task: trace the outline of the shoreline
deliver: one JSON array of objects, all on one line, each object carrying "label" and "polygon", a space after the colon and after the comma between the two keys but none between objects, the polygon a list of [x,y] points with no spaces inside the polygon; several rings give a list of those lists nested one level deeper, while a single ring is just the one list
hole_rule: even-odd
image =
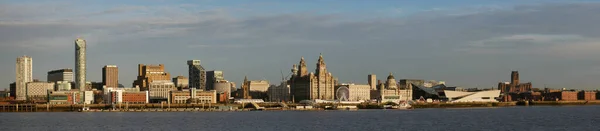
[{"label": "shoreline", "polygon": [[[332,104],[323,104],[317,105],[313,108],[299,109],[273,106],[277,104],[261,104],[267,107],[258,108],[248,107],[248,104],[169,104],[118,104],[114,105],[102,104],[95,104],[85,105],[85,107],[91,108],[87,111],[82,112],[232,112],[255,111],[311,111],[334,110],[347,110],[351,111],[358,110],[403,110],[401,109],[383,109],[382,104],[368,103],[350,105],[358,107],[357,109],[327,109],[321,108]],[[444,108],[452,109],[453,108],[464,108],[499,107],[530,106],[575,106],[600,105],[600,101],[520,101],[518,102],[476,102],[454,103],[416,103],[411,105],[413,109]],[[38,104],[5,104],[0,106],[0,112],[77,112],[84,107],[84,105],[58,105]],[[298,104],[289,104],[294,105],[298,106]]]}]

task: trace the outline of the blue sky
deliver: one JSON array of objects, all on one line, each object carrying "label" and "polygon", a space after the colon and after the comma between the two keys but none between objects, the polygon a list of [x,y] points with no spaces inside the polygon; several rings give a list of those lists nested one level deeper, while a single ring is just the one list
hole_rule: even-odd
[{"label": "blue sky", "polygon": [[165,64],[172,77],[186,74],[186,60],[199,58],[208,70],[224,70],[226,79],[238,83],[246,76],[254,80],[265,79],[278,84],[283,70],[285,74],[304,56],[310,70],[314,70],[319,53],[323,53],[329,71],[343,82],[367,83],[367,74],[374,73],[382,79],[391,71],[398,78],[412,78],[430,80],[443,80],[454,86],[488,88],[495,87],[499,81],[508,81],[510,70],[520,70],[522,81],[531,81],[535,87],[597,89],[596,81],[600,76],[600,60],[595,59],[598,55],[600,28],[595,24],[600,23],[600,3],[594,1],[572,0],[442,0],[419,1],[415,0],[386,0],[370,1],[348,0],[343,1],[329,0],[278,1],[272,0],[241,0],[233,1],[211,0],[138,0],[116,1],[65,0],[41,1],[23,0],[6,0],[0,2],[0,62],[0,74],[0,83],[5,83],[0,88],[7,88],[10,82],[14,81],[14,61],[19,56],[28,55],[33,57],[35,79],[45,80],[47,70],[74,67],[73,39],[80,36],[88,41],[88,77],[90,81],[101,81],[101,67],[112,63],[120,67],[120,83],[130,87],[135,77],[138,64]]}]

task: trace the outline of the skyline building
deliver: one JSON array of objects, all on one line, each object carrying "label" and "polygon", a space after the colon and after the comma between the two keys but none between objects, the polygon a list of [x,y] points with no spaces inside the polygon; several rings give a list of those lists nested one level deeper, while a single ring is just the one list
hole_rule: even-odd
[{"label": "skyline building", "polygon": [[189,81],[187,77],[183,76],[178,76],[174,78],[173,77],[172,81],[179,90],[188,88]]},{"label": "skyline building", "polygon": [[215,83],[225,80],[224,77],[223,71],[220,71],[215,70],[211,71],[206,71],[206,90],[214,90],[215,88]]},{"label": "skyline building", "polygon": [[84,39],[78,38],[75,41],[75,73],[76,79],[75,83],[76,87],[74,87],[78,89],[81,91],[85,91],[86,75],[86,42]]},{"label": "skyline building", "polygon": [[311,72],[309,75],[304,58],[302,57],[297,68],[295,65],[292,70],[293,75],[290,79],[291,94],[294,102],[298,102],[302,100],[314,100],[318,99],[325,100],[334,100],[334,87],[337,83],[337,79],[329,72],[327,71],[325,62],[322,55],[320,55],[316,65],[315,73]]},{"label": "skyline building", "polygon": [[37,81],[39,82],[29,82],[25,85],[27,86],[26,97],[27,100],[47,100],[47,98],[48,90],[53,91],[55,87],[55,83],[51,82],[41,82]]},{"label": "skyline building", "polygon": [[15,99],[18,100],[25,100],[27,99],[26,94],[27,89],[26,88],[28,82],[32,82],[33,81],[32,74],[32,58],[28,56],[21,56],[23,57],[18,57],[16,60],[16,72],[15,93]]},{"label": "skyline building", "polygon": [[377,83],[377,78],[375,74],[369,74],[368,77],[368,83],[370,87],[370,90],[377,90],[377,85],[376,81]]},{"label": "skyline building", "polygon": [[511,74],[511,81],[509,82],[500,82],[498,85],[498,90],[501,90],[501,93],[519,93],[531,91],[532,86],[531,82],[525,83],[520,83],[519,75],[518,71],[512,71]]},{"label": "skyline building", "polygon": [[150,83],[149,84],[149,88],[148,90],[149,94],[149,98],[152,104],[153,103],[157,103],[163,101],[168,101],[170,91],[177,91],[177,88],[176,88],[174,83],[168,80],[157,80]]},{"label": "skyline building", "polygon": [[[361,100],[365,101],[370,100],[371,96],[370,97],[371,86],[369,85],[349,84],[342,84],[337,86],[336,87],[336,99],[342,101],[340,100],[355,101],[361,101]],[[341,98],[346,98],[344,99],[339,99]],[[347,91],[349,92],[344,92]]]},{"label": "skyline building", "polygon": [[118,68],[116,65],[105,65],[102,69],[102,85],[108,87],[119,87],[119,83],[118,81],[119,79]]},{"label": "skyline building", "polygon": [[61,69],[49,71],[47,74],[47,81],[50,82],[64,81],[73,82],[73,70],[69,68],[64,68],[66,69]]},{"label": "skyline building", "polygon": [[150,83],[160,80],[161,81],[167,80],[165,81],[171,81],[171,78],[169,73],[165,71],[165,68],[163,64],[155,65],[150,65],[138,64],[138,73],[137,80],[134,81],[133,86],[134,87],[139,86],[141,91],[147,91]]},{"label": "skyline building", "polygon": [[201,90],[206,90],[206,73],[205,69],[201,65],[200,60],[188,60],[187,62],[188,66],[188,70],[189,76],[188,75],[189,82],[188,86],[190,87],[188,88],[195,88]]},{"label": "skyline building", "polygon": [[271,85],[268,89],[269,102],[285,102],[290,101],[290,85],[286,82],[288,81],[283,81],[279,84],[281,85]]}]

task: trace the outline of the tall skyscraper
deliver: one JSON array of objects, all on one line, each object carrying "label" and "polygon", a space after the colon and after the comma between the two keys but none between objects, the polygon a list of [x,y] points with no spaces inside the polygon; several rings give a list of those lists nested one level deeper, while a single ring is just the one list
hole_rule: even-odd
[{"label": "tall skyscraper", "polygon": [[26,84],[33,81],[32,74],[32,58],[27,56],[21,56],[23,57],[18,57],[16,61],[16,77],[15,92],[16,100],[26,100]]},{"label": "tall skyscraper", "polygon": [[165,71],[164,66],[163,64],[155,65],[149,65],[139,64],[138,67],[138,73],[137,80],[134,81],[133,86],[134,87],[139,86],[141,91],[147,91],[150,83],[151,83],[158,80],[164,81],[162,80],[170,81],[171,79],[170,74]]},{"label": "tall skyscraper", "polygon": [[195,88],[201,90],[205,90],[206,88],[206,74],[205,69],[201,66],[200,61],[201,60],[188,60],[187,62],[189,69],[188,73],[189,73],[188,80],[189,78],[189,88]]},{"label": "tall skyscraper", "polygon": [[368,77],[368,84],[370,85],[370,89],[373,90],[377,90],[377,85],[376,81],[377,83],[376,75],[374,74],[369,74]]},{"label": "tall skyscraper", "polygon": [[315,73],[308,73],[306,65],[304,58],[301,58],[300,62],[297,68],[295,66],[291,71],[297,73],[290,78],[291,94],[294,101],[298,102],[302,100],[313,100],[317,99],[328,100],[334,100],[334,87],[337,83],[337,79],[329,72],[327,71],[325,62],[322,55],[320,55],[317,63]]},{"label": "tall skyscraper", "polygon": [[50,82],[64,81],[73,82],[73,70],[71,69],[60,69],[56,70],[53,70],[48,72],[47,75],[47,81]]},{"label": "tall skyscraper", "polygon": [[81,91],[85,91],[86,75],[86,42],[84,39],[78,38],[75,41],[75,67],[76,73],[75,71],[76,79],[76,87],[74,88],[78,88]]},{"label": "tall skyscraper", "polygon": [[209,90],[214,90],[215,88],[215,83],[219,83],[217,82],[226,80],[224,78],[223,71],[207,71],[206,74],[206,89]]},{"label": "tall skyscraper", "polygon": [[119,77],[118,72],[118,67],[115,65],[107,65],[103,67],[102,72],[102,85],[103,85],[107,87],[118,87],[119,82],[118,81]]}]

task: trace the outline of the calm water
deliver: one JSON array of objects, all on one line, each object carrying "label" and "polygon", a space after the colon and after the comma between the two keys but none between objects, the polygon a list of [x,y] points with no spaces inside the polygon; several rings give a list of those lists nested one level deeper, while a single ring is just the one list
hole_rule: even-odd
[{"label": "calm water", "polygon": [[309,130],[313,131],[336,130],[341,130],[345,131],[352,130],[362,131],[367,130],[455,130],[498,130],[502,131],[513,130],[562,130],[591,131],[600,130],[600,106],[567,106],[565,107],[519,107],[497,108],[455,109],[420,109],[407,111],[391,110],[330,111],[286,111],[242,112],[156,112],[104,113],[100,112],[96,113],[67,112],[55,113],[0,113],[0,131],[27,130],[142,130],[208,130],[212,131],[229,130],[249,130],[272,131]]}]

